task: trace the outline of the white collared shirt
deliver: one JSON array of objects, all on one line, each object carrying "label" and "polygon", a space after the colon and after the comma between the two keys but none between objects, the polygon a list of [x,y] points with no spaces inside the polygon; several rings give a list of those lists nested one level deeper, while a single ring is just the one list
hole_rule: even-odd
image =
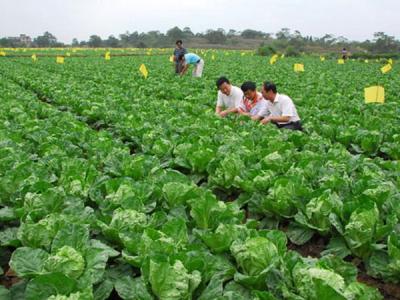
[{"label": "white collared shirt", "polygon": [[271,101],[267,100],[268,104],[267,108],[268,110],[268,115],[275,116],[286,116],[290,117],[289,122],[277,122],[280,124],[284,124],[292,122],[300,121],[296,108],[291,98],[286,95],[277,93],[275,99],[273,103]]},{"label": "white collared shirt", "polygon": [[257,92],[257,99],[258,99],[257,103],[250,108],[246,105],[249,103],[249,100],[244,97],[243,97],[239,106],[240,107],[238,108],[244,112],[249,112],[251,116],[266,117],[268,112],[268,101],[263,98],[261,93]]},{"label": "white collared shirt", "polygon": [[235,86],[231,86],[231,90],[230,95],[226,95],[219,91],[218,92],[217,106],[222,107],[229,109],[234,108],[238,108],[240,104],[243,97],[243,93],[241,89],[240,88]]}]

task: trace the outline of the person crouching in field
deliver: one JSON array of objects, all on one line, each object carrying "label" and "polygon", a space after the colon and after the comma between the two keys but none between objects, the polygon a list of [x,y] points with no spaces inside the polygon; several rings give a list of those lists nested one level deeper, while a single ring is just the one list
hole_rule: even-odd
[{"label": "person crouching in field", "polygon": [[264,98],[268,100],[267,109],[267,116],[263,119],[261,121],[262,124],[274,123],[278,128],[282,128],[294,130],[298,130],[303,131],[301,121],[298,114],[295,106],[291,98],[286,95],[281,94],[277,93],[277,89],[275,84],[271,82],[264,82],[262,89],[262,94]]},{"label": "person crouching in field", "polygon": [[193,53],[189,53],[185,54],[181,54],[179,57],[179,61],[183,64],[183,66],[182,70],[180,74],[182,76],[185,74],[189,67],[189,65],[193,65],[194,67],[192,74],[193,77],[201,77],[202,75],[203,70],[204,66],[204,60],[200,57],[197,55]]},{"label": "person crouching in field", "polygon": [[232,85],[229,80],[225,77],[221,77],[217,79],[216,83],[218,90],[217,103],[215,112],[217,116],[224,117],[228,115],[228,114],[237,113],[239,109],[239,106],[243,97],[243,93],[240,88]]},{"label": "person crouching in field", "polygon": [[244,95],[239,106],[238,113],[249,117],[253,120],[259,120],[263,118],[267,115],[267,108],[268,104],[266,100],[263,98],[262,94],[256,91],[256,84],[250,81],[246,81],[241,85],[241,89]]}]

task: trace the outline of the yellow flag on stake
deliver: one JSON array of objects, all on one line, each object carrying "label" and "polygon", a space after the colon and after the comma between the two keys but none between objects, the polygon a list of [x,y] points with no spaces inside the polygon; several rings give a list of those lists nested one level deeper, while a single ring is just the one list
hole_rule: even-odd
[{"label": "yellow flag on stake", "polygon": [[148,71],[145,65],[143,64],[142,63],[139,69],[139,70],[141,73],[145,78],[146,80],[148,76]]},{"label": "yellow flag on stake", "polygon": [[275,64],[278,58],[278,55],[276,54],[274,55],[270,58],[270,63],[271,65]]},{"label": "yellow flag on stake", "polygon": [[385,94],[384,89],[382,86],[373,86],[364,89],[365,95],[365,103],[384,103],[385,98]]},{"label": "yellow flag on stake", "polygon": [[36,54],[33,54],[31,57],[34,62],[38,61],[37,60],[37,58]]},{"label": "yellow flag on stake", "polygon": [[306,71],[304,69],[304,65],[302,64],[296,64],[298,63],[294,64],[294,71],[297,72],[302,72]]},{"label": "yellow flag on stake", "polygon": [[386,65],[381,68],[381,72],[384,74],[385,74],[391,71],[392,67],[392,65],[390,64],[388,64]]},{"label": "yellow flag on stake", "polygon": [[57,56],[56,61],[57,64],[64,64],[64,57],[60,56]]},{"label": "yellow flag on stake", "polygon": [[338,64],[345,64],[345,63],[344,59],[338,59]]}]

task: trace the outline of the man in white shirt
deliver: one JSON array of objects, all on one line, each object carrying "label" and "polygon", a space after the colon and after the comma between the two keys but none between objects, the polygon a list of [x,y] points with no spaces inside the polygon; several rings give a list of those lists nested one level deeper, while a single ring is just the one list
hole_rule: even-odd
[{"label": "man in white shirt", "polygon": [[267,116],[267,109],[268,103],[259,92],[256,91],[256,83],[249,81],[242,83],[241,89],[243,92],[244,96],[239,106],[238,112],[242,115],[248,116],[253,120],[257,121]]},{"label": "man in white shirt", "polygon": [[225,77],[220,77],[216,82],[218,90],[218,95],[215,113],[219,116],[224,117],[231,113],[237,113],[239,108],[240,103],[243,97],[243,91],[238,87],[232,86],[229,80]]},{"label": "man in white shirt", "polygon": [[285,95],[277,93],[277,89],[275,84],[271,82],[264,82],[262,89],[262,94],[264,98],[268,100],[267,112],[267,116],[261,121],[262,124],[273,123],[279,128],[283,128],[295,130],[302,130],[301,121],[299,117],[295,106],[291,98]]}]

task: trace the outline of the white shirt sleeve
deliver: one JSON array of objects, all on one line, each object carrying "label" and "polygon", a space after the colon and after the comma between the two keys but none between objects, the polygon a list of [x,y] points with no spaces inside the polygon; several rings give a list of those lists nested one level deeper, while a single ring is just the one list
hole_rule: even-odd
[{"label": "white shirt sleeve", "polygon": [[262,104],[261,106],[260,104],[260,109],[257,115],[261,117],[265,117],[268,116],[269,112],[268,108],[268,104],[267,104],[266,100],[265,100],[261,102]]},{"label": "white shirt sleeve", "polygon": [[295,116],[295,109],[293,101],[292,101],[289,97],[283,100],[282,98],[282,107],[281,105],[282,112],[282,116],[287,116],[291,117]]},{"label": "white shirt sleeve", "polygon": [[235,94],[234,98],[235,108],[239,108],[242,102],[243,96],[244,96],[242,91],[239,88]]},{"label": "white shirt sleeve", "polygon": [[238,108],[245,112],[248,112],[246,107],[244,103],[244,99],[242,98],[240,101]]},{"label": "white shirt sleeve", "polygon": [[217,106],[222,107],[223,105],[222,94],[219,90],[218,92],[217,101]]}]

